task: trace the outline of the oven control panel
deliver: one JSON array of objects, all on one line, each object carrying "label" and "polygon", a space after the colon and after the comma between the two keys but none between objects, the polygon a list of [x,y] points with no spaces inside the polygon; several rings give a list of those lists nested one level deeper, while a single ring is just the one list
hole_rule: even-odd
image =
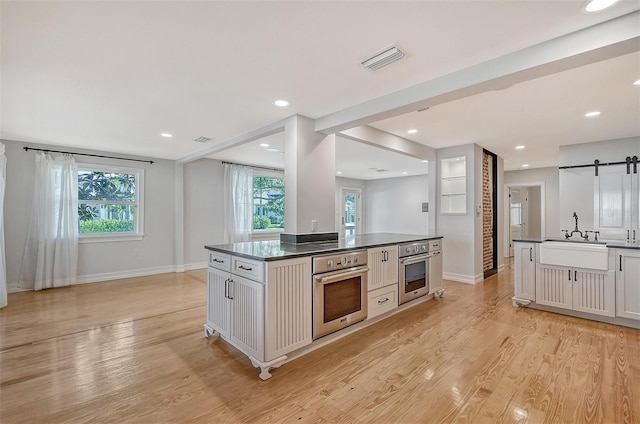
[{"label": "oven control panel", "polygon": [[419,242],[401,245],[399,247],[399,256],[400,258],[404,257],[411,256],[428,253],[429,251],[429,244],[428,240],[423,242]]},{"label": "oven control panel", "polygon": [[367,254],[366,250],[361,250],[359,251],[353,251],[341,252],[333,254],[313,257],[313,274],[317,274],[332,271],[353,267],[367,265]]}]

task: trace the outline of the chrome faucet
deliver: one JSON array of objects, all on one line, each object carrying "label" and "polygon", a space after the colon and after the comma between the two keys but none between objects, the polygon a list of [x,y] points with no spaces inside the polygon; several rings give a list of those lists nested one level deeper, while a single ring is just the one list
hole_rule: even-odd
[{"label": "chrome faucet", "polygon": [[578,217],[576,212],[574,210],[573,215],[574,220],[575,218],[575,226],[574,230],[572,230],[570,234],[568,230],[560,230],[565,232],[565,239],[568,239],[572,237],[574,233],[578,233],[580,237],[584,239],[586,241],[588,241],[588,232],[585,231],[585,233],[583,236],[583,232],[578,229]]}]

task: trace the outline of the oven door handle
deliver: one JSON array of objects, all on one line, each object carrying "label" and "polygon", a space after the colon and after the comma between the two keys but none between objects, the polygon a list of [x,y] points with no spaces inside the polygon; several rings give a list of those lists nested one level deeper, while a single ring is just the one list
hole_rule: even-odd
[{"label": "oven door handle", "polygon": [[321,282],[321,283],[325,283],[331,281],[337,281],[356,275],[361,274],[368,271],[370,269],[366,266],[361,266],[359,267],[355,267],[351,268],[328,275],[320,275],[314,276],[314,279]]},{"label": "oven door handle", "polygon": [[403,258],[400,259],[399,263],[402,265],[408,265],[414,263],[423,261],[431,257],[431,254],[425,254],[423,255],[415,256]]}]

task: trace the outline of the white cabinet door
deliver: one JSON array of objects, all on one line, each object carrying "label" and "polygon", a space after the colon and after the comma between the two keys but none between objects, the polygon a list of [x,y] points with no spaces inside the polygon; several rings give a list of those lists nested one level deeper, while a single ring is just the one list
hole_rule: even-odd
[{"label": "white cabinet door", "polygon": [[431,253],[431,257],[429,261],[429,294],[439,292],[443,290],[442,276],[443,272],[443,264],[442,251],[438,250]]},{"label": "white cabinet door", "polygon": [[207,324],[222,335],[224,337],[229,336],[230,320],[230,309],[229,300],[227,296],[228,290],[228,282],[230,278],[230,273],[210,267],[209,266],[208,271],[207,300]]},{"label": "white cabinet door", "polygon": [[615,316],[615,275],[614,271],[605,271],[587,270],[578,268],[574,268],[571,272],[573,273],[573,310],[611,317]]},{"label": "white cabinet door", "polygon": [[599,238],[605,240],[626,240],[631,231],[633,210],[638,208],[633,208],[632,193],[632,174],[626,174],[626,165],[616,165],[599,168],[599,175],[594,178],[594,229],[600,232]]},{"label": "white cabinet door", "polygon": [[617,249],[616,254],[616,291],[617,295],[616,304],[616,316],[633,319],[640,320],[640,250],[626,249]]},{"label": "white cabinet door", "polygon": [[264,285],[239,276],[233,275],[229,285],[229,293],[231,308],[231,317],[230,340],[240,348],[245,353],[252,356],[260,361],[264,361],[264,310],[263,306],[264,298]]},{"label": "white cabinet door", "polygon": [[375,290],[393,284],[397,284],[398,280],[398,250],[397,246],[386,246],[381,248],[369,249],[368,252],[367,264],[369,268],[368,279],[368,291]]},{"label": "white cabinet door", "polygon": [[313,285],[311,270],[311,257],[267,262],[267,281],[265,299],[266,314],[265,337],[265,361],[270,361],[312,343],[312,323],[313,311],[312,307]]},{"label": "white cabinet door", "polygon": [[573,281],[572,268],[550,265],[537,264],[535,273],[536,285],[536,303],[561,308],[572,309],[572,285]]},{"label": "white cabinet door", "polygon": [[536,244],[532,243],[527,243],[515,242],[514,252],[515,260],[514,289],[514,297],[520,299],[536,301]]}]

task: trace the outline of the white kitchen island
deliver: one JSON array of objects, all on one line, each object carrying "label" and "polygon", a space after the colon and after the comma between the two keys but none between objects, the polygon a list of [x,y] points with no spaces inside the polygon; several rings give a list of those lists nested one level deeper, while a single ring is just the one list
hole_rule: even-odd
[{"label": "white kitchen island", "polygon": [[[207,301],[207,320],[204,327],[206,338],[216,334],[248,356],[255,367],[260,368],[260,379],[271,378],[270,369],[278,367],[290,360],[400,311],[433,298],[437,294],[442,294],[441,236],[412,235],[380,233],[348,237],[337,241],[295,244],[266,241],[207,246],[209,257]],[[369,279],[373,284],[368,289],[368,312],[367,319],[313,341],[313,296],[312,257],[331,253],[350,252],[355,250],[367,250],[369,265]],[[402,305],[398,306],[398,265],[397,244],[428,241],[437,247],[438,254],[434,256],[429,294]]]},{"label": "white kitchen island", "polygon": [[514,295],[512,299],[514,306],[528,307],[640,329],[640,244],[620,242],[586,242],[556,239],[550,240],[514,240],[515,248]]}]

